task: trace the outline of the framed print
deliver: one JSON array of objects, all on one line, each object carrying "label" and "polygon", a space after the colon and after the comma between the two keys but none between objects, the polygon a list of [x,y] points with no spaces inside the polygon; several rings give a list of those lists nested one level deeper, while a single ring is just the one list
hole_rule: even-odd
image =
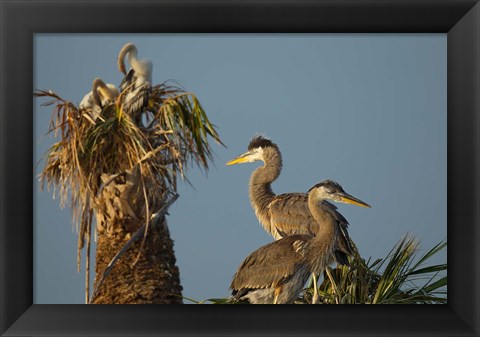
[{"label": "framed print", "polygon": [[[1,54],[0,241],[1,245],[0,332],[3,336],[36,335],[317,335],[392,335],[479,336],[479,215],[478,211],[479,175],[479,89],[480,6],[477,1],[432,0],[426,1],[273,1],[244,2],[232,1],[151,1],[140,2],[1,1]],[[53,89],[62,96],[74,82],[85,82],[81,69],[71,73],[65,68],[56,74],[51,69],[61,69],[57,51],[50,57],[53,67],[38,71],[39,61],[49,59],[49,47],[61,41],[67,51],[73,45],[83,46],[93,54],[79,48],[76,55],[70,55],[71,66],[106,56],[90,47],[95,44],[114,51],[107,56],[116,62],[116,51],[131,38],[139,42],[139,56],[154,59],[154,67],[163,68],[166,78],[153,80],[159,82],[173,77],[192,92],[200,91],[210,85],[219,93],[222,86],[236,89],[223,92],[234,106],[215,107],[212,120],[222,137],[222,126],[230,121],[236,128],[225,128],[228,150],[220,153],[214,163],[218,168],[244,150],[255,132],[266,133],[284,149],[284,173],[279,179],[290,183],[296,174],[295,184],[273,189],[280,193],[318,182],[310,178],[303,184],[303,173],[321,167],[320,180],[324,174],[346,180],[350,171],[363,170],[370,173],[356,176],[363,184],[363,192],[352,190],[346,183],[345,190],[367,202],[372,199],[379,203],[387,192],[397,203],[385,216],[385,226],[396,224],[395,216],[412,205],[423,210],[423,222],[436,221],[448,224],[443,235],[448,234],[448,302],[442,305],[374,306],[198,306],[105,306],[67,305],[40,295],[38,282],[48,282],[48,274],[53,272],[38,260],[46,258],[34,233],[39,230],[37,214],[38,198],[36,180],[38,155],[34,110],[43,102],[32,98],[32,91]],[[193,200],[198,206],[198,216],[215,213],[189,232],[193,244],[219,247],[215,261],[199,252],[188,251],[191,256],[188,289],[193,289],[202,274],[224,279],[222,263],[228,255],[220,252],[244,246],[243,255],[264,243],[250,240],[241,228],[234,230],[210,224],[220,219],[225,224],[235,213],[221,211],[233,204],[249,207],[246,189],[251,166],[240,176],[234,168],[228,168],[228,176],[219,177],[223,190],[210,189],[208,196]],[[340,129],[354,134],[360,126],[384,139],[405,136],[402,142],[419,145],[404,155],[420,158],[407,166],[393,162],[386,141],[384,149],[370,147],[373,160],[361,155],[370,144],[359,131],[350,142],[359,149],[348,153],[340,140],[330,156],[346,163],[329,171],[320,135],[333,145]],[[351,99],[382,107],[385,112],[365,120],[351,113],[348,125],[342,120],[331,120],[324,126],[314,115],[308,128],[297,119],[295,109],[330,109],[338,114],[355,108],[343,104],[333,88],[348,87],[352,93]],[[285,101],[292,113],[274,112],[276,95],[288,96],[288,88],[304,84],[300,92],[312,98],[305,107],[295,100]],[[202,69],[198,84],[177,72],[168,73],[169,61],[192,65],[192,54],[211,63],[199,62],[196,66]],[[435,108],[445,112],[440,122],[434,115],[421,115],[406,103],[412,98],[443,103]],[[376,68],[349,61],[334,63],[342,55],[329,52],[339,46],[344,54],[377,60]],[[404,171],[404,180],[395,185],[373,169],[388,161],[388,170]],[[375,46],[388,44],[394,39],[419,51],[413,56],[391,47],[385,55]],[[159,38],[159,44],[173,46],[169,60],[166,47],[157,55],[147,55],[149,41]],[[342,71],[319,71],[304,50],[314,51],[320,63]],[[361,47],[347,48],[348,37],[368,41],[369,53],[363,53]],[[376,71],[374,92],[365,90],[364,81],[369,70]],[[45,76],[66,78],[54,88],[44,86]],[[368,227],[347,216],[353,231],[369,231]],[[287,77],[293,73],[303,73],[320,80],[312,84],[303,77]],[[420,80],[414,83],[400,77],[401,72],[418,75]],[[44,232],[49,244],[60,238],[59,232]],[[248,60],[238,73],[233,72],[228,63],[241,64],[241,59]],[[395,70],[397,58],[405,60],[412,67]],[[58,288],[57,298],[71,298],[68,289]],[[223,230],[229,233],[231,242],[217,243]],[[395,186],[401,183],[417,199],[411,199]],[[438,166],[413,165],[432,157]],[[407,117],[401,125],[395,118],[402,110]],[[386,85],[393,82],[398,91],[382,91]],[[261,228],[254,217],[249,227],[260,232]],[[436,238],[438,233],[425,229],[426,237]],[[389,112],[390,129],[381,126]],[[219,198],[217,210],[205,208]],[[283,126],[268,127],[276,120],[284,120]],[[316,95],[317,85],[330,94]],[[375,228],[372,235],[382,237],[382,228]],[[239,119],[234,119],[223,110],[231,109]],[[400,162],[401,155],[399,147],[394,154]],[[268,103],[260,108],[257,97]],[[323,105],[326,99],[332,99],[331,107]],[[256,74],[268,74],[264,82]],[[313,44],[324,45],[323,49],[314,49]],[[359,222],[368,223],[368,218],[359,217]],[[426,44],[434,46],[423,54]],[[402,96],[406,87],[411,96]],[[217,288],[219,284],[212,281],[210,287]],[[427,178],[433,185],[422,185]],[[241,104],[251,102],[251,109]],[[209,263],[202,266],[201,257]]]}]

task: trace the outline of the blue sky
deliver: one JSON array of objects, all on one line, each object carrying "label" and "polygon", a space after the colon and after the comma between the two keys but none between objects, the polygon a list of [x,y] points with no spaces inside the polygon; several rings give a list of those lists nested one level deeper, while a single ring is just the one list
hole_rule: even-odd
[{"label": "blue sky", "polygon": [[[372,205],[371,210],[340,204],[338,209],[350,222],[349,232],[364,257],[384,257],[397,241],[407,233],[417,236],[425,250],[447,237],[446,203],[447,199],[447,40],[444,34],[102,34],[36,34],[34,41],[34,89],[51,89],[65,99],[78,103],[89,90],[93,79],[99,77],[110,83],[120,84],[123,75],[116,69],[116,56],[126,42],[136,43],[140,58],[148,58],[154,63],[153,82],[159,83],[172,78],[197,95],[211,120],[216,126],[227,149],[213,143],[214,161],[207,176],[195,167],[187,171],[194,188],[180,182],[178,200],[170,209],[168,221],[173,240],[185,296],[197,300],[229,295],[228,287],[236,268],[249,253],[273,239],[259,225],[248,199],[248,178],[259,163],[225,166],[226,161],[245,151],[251,138],[258,133],[264,134],[278,144],[282,152],[284,169],[272,188],[276,193],[305,192],[316,183],[328,178],[338,181],[346,191]],[[49,191],[41,191],[35,178],[34,197],[34,303],[84,303],[84,273],[76,273],[76,237],[69,208],[62,209]],[[40,106],[42,100],[34,98],[34,164],[55,140],[46,134],[51,110]],[[431,262],[446,262],[446,251]],[[41,161],[35,168],[35,177],[43,168]]]}]

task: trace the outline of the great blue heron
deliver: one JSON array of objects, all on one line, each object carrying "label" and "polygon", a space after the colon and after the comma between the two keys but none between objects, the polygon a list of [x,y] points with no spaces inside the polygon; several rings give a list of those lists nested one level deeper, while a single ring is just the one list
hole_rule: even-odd
[{"label": "great blue heron", "polygon": [[[152,74],[153,66],[151,61],[147,59],[139,59],[137,56],[138,51],[136,46],[132,43],[128,43],[123,46],[119,53],[117,62],[118,68],[125,76],[120,85],[121,92],[124,96],[122,109],[134,119],[138,124],[140,121],[140,117],[144,109],[148,104],[149,97],[151,92]],[[125,64],[125,56],[126,56],[131,67],[130,71],[127,74]]]},{"label": "great blue heron", "polygon": [[[248,151],[238,156],[226,163],[228,165],[258,161],[263,161],[265,165],[256,169],[251,175],[249,183],[249,198],[257,217],[265,230],[278,240],[289,235],[298,234],[307,234],[315,236],[319,229],[320,223],[314,219],[308,207],[308,197],[306,193],[288,193],[277,195],[272,191],[271,183],[277,179],[282,169],[282,157],[278,146],[269,139],[257,134],[251,141],[248,147]],[[349,222],[339,213],[335,211],[337,206],[325,201],[324,207],[329,208],[332,214],[336,214],[336,225],[338,234],[335,239],[334,252],[336,262],[341,265],[349,265],[348,256],[352,254],[352,249],[347,229]],[[315,289],[314,300],[318,298],[316,290],[316,279],[313,275]]]},{"label": "great blue heron", "polygon": [[256,250],[243,261],[233,278],[230,288],[235,299],[240,300],[247,300],[253,304],[286,304],[293,303],[300,293],[310,274],[319,275],[328,265],[334,261],[337,238],[340,234],[337,218],[342,216],[325,200],[330,200],[352,204],[364,207],[370,207],[369,205],[345,192],[339,184],[329,180],[325,180],[314,186],[308,191],[307,204],[314,220],[318,223],[316,236],[305,234],[294,234],[268,244]]},{"label": "great blue heron", "polygon": [[79,109],[92,110],[91,117],[95,120],[101,110],[107,103],[115,100],[119,94],[119,92],[115,85],[110,83],[106,84],[104,81],[97,77],[92,83],[92,90],[84,96],[82,100],[79,105]]}]

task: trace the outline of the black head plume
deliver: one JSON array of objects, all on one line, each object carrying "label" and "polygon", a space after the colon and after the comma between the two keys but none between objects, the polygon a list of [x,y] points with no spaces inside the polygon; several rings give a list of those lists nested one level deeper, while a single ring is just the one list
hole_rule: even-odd
[{"label": "black head plume", "polygon": [[261,147],[263,148],[267,147],[276,146],[271,140],[261,135],[256,135],[251,141],[249,145],[248,146],[248,150],[250,150]]},{"label": "black head plume", "polygon": [[309,192],[312,190],[323,186],[324,187],[329,191],[336,192],[344,192],[344,191],[340,184],[332,180],[324,180],[319,183],[311,187],[308,192]]}]

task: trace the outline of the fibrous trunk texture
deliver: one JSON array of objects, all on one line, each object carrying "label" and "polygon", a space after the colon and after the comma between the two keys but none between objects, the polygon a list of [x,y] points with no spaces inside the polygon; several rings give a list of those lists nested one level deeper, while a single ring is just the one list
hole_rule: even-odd
[{"label": "fibrous trunk texture", "polygon": [[[149,225],[143,247],[142,248],[143,234],[118,259],[108,275],[101,281],[105,270],[112,259],[124,246],[145,222],[143,213],[144,205],[141,190],[138,186],[138,174],[129,174],[114,179],[106,176],[101,179],[108,183],[101,194],[101,199],[96,203],[100,206],[97,215],[97,245],[95,269],[96,273],[94,285],[95,293],[91,303],[96,304],[182,304],[182,288],[173,248],[173,244],[165,218],[158,226]],[[151,205],[151,212],[157,211],[159,205]]]}]

